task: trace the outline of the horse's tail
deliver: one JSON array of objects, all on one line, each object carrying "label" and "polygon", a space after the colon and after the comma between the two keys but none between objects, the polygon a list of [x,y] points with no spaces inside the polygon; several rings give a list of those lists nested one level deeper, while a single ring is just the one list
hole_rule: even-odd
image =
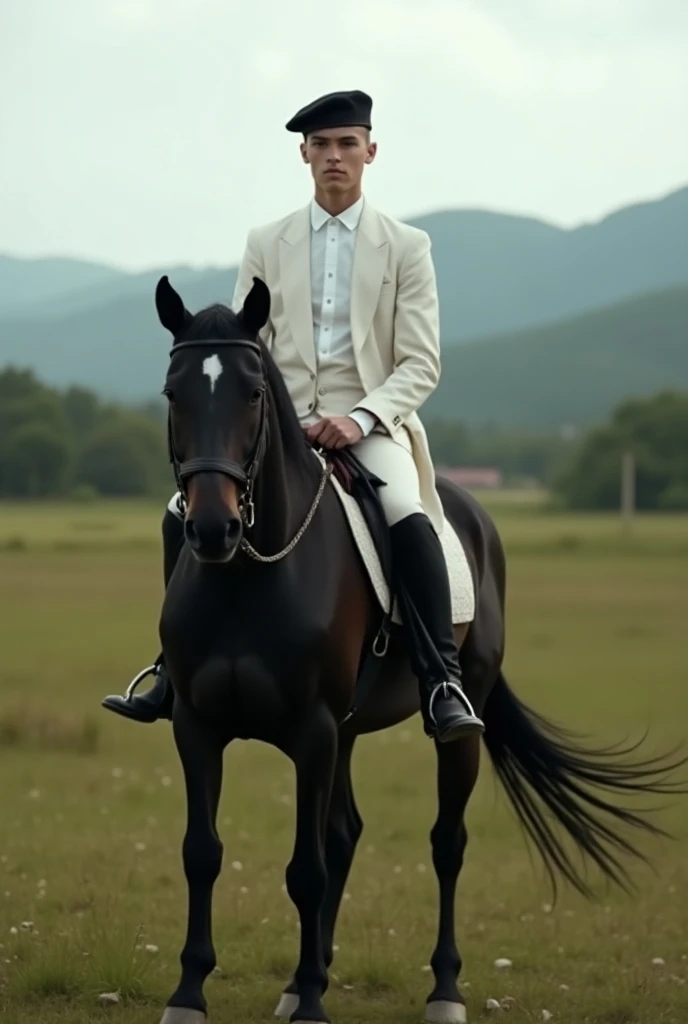
[{"label": "horse's tail", "polygon": [[578,853],[596,864],[607,878],[628,892],[633,888],[629,875],[617,855],[622,852],[647,862],[647,858],[616,830],[621,826],[629,826],[655,835],[669,837],[664,829],[627,807],[604,798],[600,791],[616,794],[671,794],[686,792],[685,783],[670,780],[669,775],[688,762],[688,757],[675,759],[675,752],[635,761],[629,758],[641,743],[595,750],[576,745],[573,733],[554,724],[524,705],[516,696],[501,673],[486,704],[484,714],[485,728],[484,741],[497,774],[528,837],[533,840],[542,858],[556,897],[556,872],[560,873],[582,894],[590,898],[594,893],[574,863],[555,827],[556,822],[574,843]]}]

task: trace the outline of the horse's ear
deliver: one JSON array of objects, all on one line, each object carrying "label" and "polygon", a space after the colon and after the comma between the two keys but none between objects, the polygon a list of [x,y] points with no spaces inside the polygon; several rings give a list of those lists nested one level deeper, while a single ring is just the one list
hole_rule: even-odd
[{"label": "horse's ear", "polygon": [[267,322],[270,313],[271,299],[269,288],[261,279],[254,277],[252,287],[246,297],[242,308],[239,314],[239,319],[242,325],[253,335],[257,335]]},{"label": "horse's ear", "polygon": [[156,289],[155,296],[156,308],[161,324],[176,338],[192,319],[192,314],[185,308],[183,300],[169,282],[167,274],[159,279]]}]

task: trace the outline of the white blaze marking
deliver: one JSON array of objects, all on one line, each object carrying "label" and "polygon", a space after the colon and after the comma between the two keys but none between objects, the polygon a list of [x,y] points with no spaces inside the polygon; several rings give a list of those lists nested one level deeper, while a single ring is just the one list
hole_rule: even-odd
[{"label": "white blaze marking", "polygon": [[209,378],[210,382],[211,393],[214,393],[216,383],[223,371],[223,366],[217,354],[213,354],[212,356],[208,357],[203,361],[202,372]]}]

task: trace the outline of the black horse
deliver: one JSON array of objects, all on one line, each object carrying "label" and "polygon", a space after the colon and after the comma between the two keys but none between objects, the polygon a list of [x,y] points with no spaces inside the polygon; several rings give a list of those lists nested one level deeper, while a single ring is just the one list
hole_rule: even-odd
[{"label": "black horse", "polygon": [[[160,621],[162,648],[174,691],[173,732],[185,775],[188,815],[182,855],[188,886],[188,930],[181,957],[181,979],[163,1015],[163,1024],[196,1024],[205,1020],[204,982],[216,963],[211,932],[212,891],[222,865],[223,846],[216,829],[225,748],[235,737],[269,742],[292,759],[296,770],[297,806],[294,854],[286,870],[287,890],[300,915],[300,957],[292,980],[283,993],[276,1014],[295,1021],[327,1022],[322,1002],[332,961],[335,922],[362,825],[352,790],[350,767],[356,736],[393,726],[419,712],[419,688],[409,666],[403,628],[395,628],[378,677],[366,703],[348,718],[358,675],[377,633],[380,609],[326,470],[307,443],[280,373],[258,334],[269,314],[269,289],[257,279],[239,314],[219,304],[192,316],[165,277],[155,290],[158,316],[174,338],[164,391],[169,401],[170,451],[185,501],[185,542],[167,586]],[[554,828],[553,819],[608,878],[625,887],[630,881],[618,853],[641,855],[614,826],[630,825],[662,835],[657,825],[602,796],[600,791],[676,792],[668,774],[685,762],[664,758],[632,763],[607,751],[591,753],[574,746],[570,736],[525,707],[508,687],[501,670],[504,651],[505,555],[495,526],[480,505],[462,490],[441,479],[437,484],[446,514],[464,546],[472,572],[476,597],[474,622],[456,628],[466,693],[485,723],[484,743],[520,819],[541,854],[553,884],[557,872],[587,895],[591,892]],[[426,1022],[465,1022],[465,1004],[457,983],[461,962],[455,939],[454,896],[467,842],[464,814],[478,775],[480,738],[471,736],[446,745],[436,742],[438,809],[430,840],[439,889],[438,935],[431,961],[435,985],[426,1002]]]}]

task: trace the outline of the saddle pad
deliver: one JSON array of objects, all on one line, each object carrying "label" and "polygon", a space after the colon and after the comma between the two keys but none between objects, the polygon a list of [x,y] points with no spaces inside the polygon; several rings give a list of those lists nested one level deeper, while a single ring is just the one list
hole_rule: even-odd
[{"label": "saddle pad", "polygon": [[[447,566],[451,590],[452,620],[455,625],[472,622],[475,611],[475,598],[473,580],[463,547],[453,527],[445,517],[441,540]],[[345,491],[333,474],[330,481],[342,505],[354,539],[379,601],[384,611],[388,610],[390,602],[390,590],[383,573],[379,557],[369,529],[356,499]],[[401,619],[396,601],[392,621],[400,625]]]}]

